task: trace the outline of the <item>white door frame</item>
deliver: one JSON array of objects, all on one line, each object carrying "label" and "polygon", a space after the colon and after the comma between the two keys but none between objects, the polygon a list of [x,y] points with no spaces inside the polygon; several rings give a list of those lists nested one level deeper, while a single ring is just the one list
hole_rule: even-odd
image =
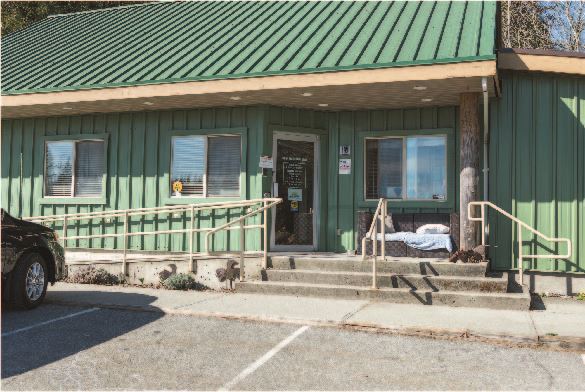
[{"label": "white door frame", "polygon": [[272,191],[273,197],[278,197],[275,191],[276,176],[275,172],[278,155],[277,146],[277,140],[305,141],[314,143],[314,157],[313,190],[313,245],[275,245],[275,228],[276,206],[272,214],[270,249],[272,251],[312,251],[316,250],[318,246],[320,227],[320,220],[318,219],[320,212],[320,175],[320,142],[319,135],[315,134],[275,131],[273,134],[273,146],[272,151],[274,165],[272,175]]}]

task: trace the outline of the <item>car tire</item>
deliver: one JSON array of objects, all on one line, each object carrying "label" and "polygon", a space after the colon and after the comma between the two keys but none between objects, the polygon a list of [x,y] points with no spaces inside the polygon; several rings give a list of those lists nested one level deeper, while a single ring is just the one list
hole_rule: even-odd
[{"label": "car tire", "polygon": [[39,253],[30,253],[21,257],[16,264],[12,274],[12,288],[11,303],[14,308],[19,309],[33,309],[41,304],[46,294],[48,279],[48,268],[46,260]]}]

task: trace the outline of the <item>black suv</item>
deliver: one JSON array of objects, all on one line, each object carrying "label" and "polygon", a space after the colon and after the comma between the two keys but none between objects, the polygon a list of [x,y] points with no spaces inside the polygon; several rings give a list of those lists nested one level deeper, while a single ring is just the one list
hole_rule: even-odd
[{"label": "black suv", "polygon": [[2,300],[17,308],[31,309],[39,305],[45,297],[48,282],[53,283],[65,276],[64,250],[58,242],[57,234],[50,228],[35,223],[24,221],[13,217],[1,209],[1,261],[2,283]]}]

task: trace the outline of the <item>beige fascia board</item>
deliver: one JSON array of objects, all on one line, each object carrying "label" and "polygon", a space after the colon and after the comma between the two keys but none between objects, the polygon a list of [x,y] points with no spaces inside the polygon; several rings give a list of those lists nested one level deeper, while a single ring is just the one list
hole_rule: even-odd
[{"label": "beige fascia board", "polygon": [[498,56],[498,68],[503,69],[526,71],[548,72],[581,75],[585,75],[585,58],[581,57],[571,57],[539,55],[512,53],[500,53]]},{"label": "beige fascia board", "polygon": [[186,95],[227,94],[244,93],[248,91],[271,90],[364,84],[375,83],[386,83],[410,81],[421,81],[471,77],[492,76],[496,75],[496,61],[492,60],[482,61],[402,67],[334,72],[245,78],[172,83],[69,91],[36,93],[2,96],[2,105],[6,107],[15,107],[37,105],[49,105],[82,102],[90,102],[129,99],[147,99],[153,97],[169,97]]}]

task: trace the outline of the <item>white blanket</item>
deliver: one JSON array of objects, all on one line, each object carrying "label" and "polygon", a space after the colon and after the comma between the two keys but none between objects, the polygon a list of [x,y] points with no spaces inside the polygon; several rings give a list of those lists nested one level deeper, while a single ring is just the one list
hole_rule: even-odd
[{"label": "white blanket", "polygon": [[[385,234],[385,241],[402,241],[407,245],[420,250],[428,250],[445,249],[449,252],[453,252],[453,247],[450,235],[448,234],[418,234],[410,232],[399,232],[395,233],[391,233]],[[379,232],[376,237],[378,241],[382,241],[382,236]]]}]

